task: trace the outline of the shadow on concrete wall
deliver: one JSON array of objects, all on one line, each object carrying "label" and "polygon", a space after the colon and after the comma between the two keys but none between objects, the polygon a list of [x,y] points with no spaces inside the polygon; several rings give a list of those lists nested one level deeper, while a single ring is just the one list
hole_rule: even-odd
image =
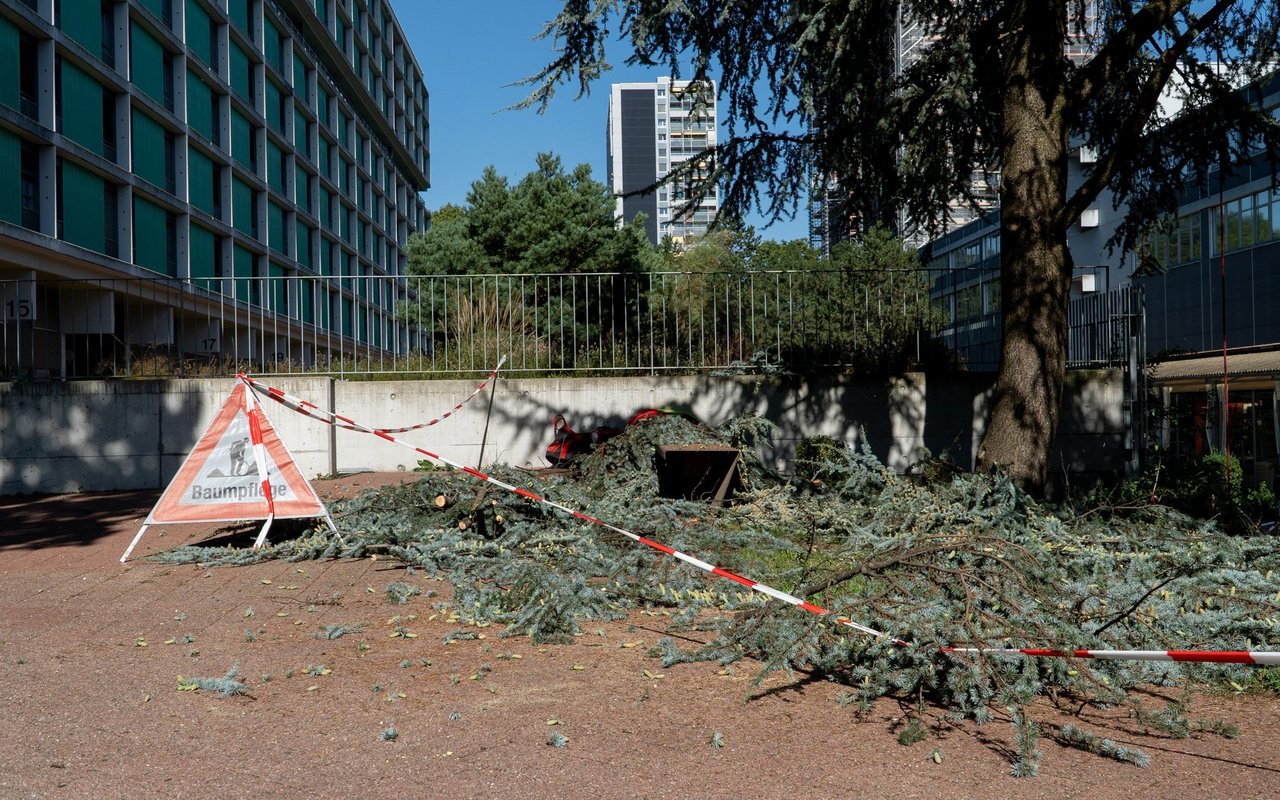
[{"label": "shadow on concrete wall", "polygon": [[0,450],[5,458],[0,463],[0,496],[39,492],[87,492],[111,490],[163,489],[203,432],[200,391],[175,391],[169,382],[90,381],[61,384],[0,384]]},{"label": "shadow on concrete wall", "polygon": [[[914,458],[918,442],[932,439],[958,451],[967,447],[973,420],[958,412],[949,414],[947,421],[932,425],[927,417],[923,377],[848,381],[781,376],[765,379],[710,377],[655,379],[639,405],[634,392],[613,402],[571,391],[538,395],[530,391],[504,402],[500,388],[492,410],[494,419],[525,434],[552,442],[554,417],[563,414],[574,431],[589,432],[603,426],[623,427],[632,413],[648,407],[685,410],[711,428],[746,415],[762,417],[778,427],[768,441],[756,442],[766,463],[780,469],[788,469],[799,441],[820,432],[856,447],[867,445],[880,460],[902,468]],[[949,410],[972,409],[972,397],[966,396],[963,403],[943,402],[938,405]],[[494,450],[495,442],[489,441],[486,453]]]}]

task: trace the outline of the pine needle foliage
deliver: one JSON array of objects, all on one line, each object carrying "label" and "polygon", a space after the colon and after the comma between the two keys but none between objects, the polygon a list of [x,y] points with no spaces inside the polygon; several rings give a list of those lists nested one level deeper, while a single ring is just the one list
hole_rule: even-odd
[{"label": "pine needle foliage", "polygon": [[225,675],[218,677],[196,677],[186,678],[178,676],[178,691],[189,691],[202,690],[212,692],[222,697],[228,697],[248,694],[247,685],[238,680],[239,670],[238,664],[233,664]]},{"label": "pine needle foliage", "polygon": [[1101,737],[1071,724],[1065,724],[1059,729],[1057,740],[1063,744],[1108,758],[1146,768],[1149,764],[1149,757],[1140,750],[1123,746],[1111,739]]},{"label": "pine needle foliage", "polygon": [[[744,445],[767,441],[770,432],[748,419],[716,431],[671,416],[636,426],[573,462],[569,473],[540,476],[501,467],[491,471],[497,478],[822,606],[832,613],[823,618],[747,591],[620,536],[465,475],[432,471],[415,483],[372,491],[332,507],[344,539],[319,532],[256,552],[184,548],[170,553],[211,565],[379,553],[455,585],[449,613],[458,639],[482,623],[504,624],[504,635],[527,635],[538,641],[570,641],[588,620],[616,618],[635,608],[669,610],[672,630],[701,629],[716,633],[706,646],[682,649],[666,638],[653,651],[665,664],[709,659],[728,665],[749,656],[764,665],[758,676],[799,671],[844,683],[843,705],[862,710],[884,695],[932,703],[954,718],[986,722],[1011,715],[1018,749],[1014,773],[1035,774],[1041,725],[1032,716],[1032,700],[1043,697],[1127,708],[1135,716],[1152,713],[1131,701],[1127,689],[1142,684],[1172,685],[1211,680],[1250,684],[1249,667],[1156,662],[1096,661],[942,653],[941,646],[1076,649],[1275,649],[1280,643],[1280,600],[1273,577],[1280,569],[1280,536],[1227,536],[1214,525],[1163,507],[1075,510],[1039,505],[1003,477],[934,469],[925,476],[897,476],[866,451],[817,442],[801,448],[807,462],[787,479],[744,459],[742,490],[727,507],[659,496],[656,450],[661,443],[717,442]],[[1074,729],[1053,737],[1108,756],[1139,759]],[[835,622],[839,615],[911,643],[910,647],[858,633]],[[1174,727],[1186,717],[1181,706],[1164,715]]]},{"label": "pine needle foliage", "polygon": [[316,633],[315,638],[320,639],[335,640],[347,634],[360,632],[365,628],[365,623],[358,623],[351,625],[339,623],[325,624],[323,630]]}]

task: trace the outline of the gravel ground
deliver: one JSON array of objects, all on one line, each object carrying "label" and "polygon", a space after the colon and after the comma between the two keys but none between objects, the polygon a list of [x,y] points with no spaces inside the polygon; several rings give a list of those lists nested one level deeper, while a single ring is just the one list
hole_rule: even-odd
[{"label": "gravel ground", "polygon": [[[0,798],[476,797],[639,798],[734,797],[871,798],[1164,798],[1228,796],[1238,799],[1280,797],[1280,703],[1274,697],[1197,696],[1192,717],[1229,721],[1241,731],[1233,741],[1206,734],[1180,739],[1152,735],[1124,714],[1041,707],[1038,719],[1073,722],[1150,754],[1151,767],[1141,770],[1045,742],[1037,778],[1009,778],[1010,724],[952,725],[930,712],[928,737],[908,747],[897,743],[905,709],[884,701],[862,716],[836,702],[843,687],[803,676],[773,676],[758,686],[750,663],[723,674],[716,664],[686,664],[664,669],[647,651],[666,633],[662,614],[638,612],[621,622],[588,626],[574,645],[538,646],[523,638],[502,638],[497,627],[467,632],[484,637],[445,643],[460,626],[435,607],[452,593],[449,583],[411,575],[387,560],[281,563],[217,569],[117,560],[158,495],[157,491],[0,499],[0,742]],[[150,529],[137,555],[217,536],[248,543],[253,529],[217,530],[212,526],[162,526]],[[408,474],[366,474],[315,482],[323,498],[349,496],[369,486],[415,479]],[[247,694],[223,698],[208,690],[179,691],[180,677],[221,677],[235,664]],[[385,587],[396,580],[410,580],[424,591],[404,606],[389,604]],[[327,625],[363,625],[337,639],[317,638]],[[1157,705],[1177,690],[1159,690],[1150,700]]]}]

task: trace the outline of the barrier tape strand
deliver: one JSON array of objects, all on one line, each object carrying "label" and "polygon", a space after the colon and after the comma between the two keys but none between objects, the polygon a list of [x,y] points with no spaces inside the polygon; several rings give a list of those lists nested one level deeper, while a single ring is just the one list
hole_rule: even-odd
[{"label": "barrier tape strand", "polygon": [[[426,422],[403,427],[373,428],[361,425],[342,415],[325,411],[315,404],[295,397],[300,406],[293,409],[306,416],[339,428],[361,432],[405,433],[433,426],[453,416],[486,388],[490,381],[494,380],[507,358],[504,354],[497,365],[477,387],[469,395],[443,414]],[[265,388],[268,396],[280,390],[260,385],[246,374],[243,379],[251,385],[261,390]]]}]

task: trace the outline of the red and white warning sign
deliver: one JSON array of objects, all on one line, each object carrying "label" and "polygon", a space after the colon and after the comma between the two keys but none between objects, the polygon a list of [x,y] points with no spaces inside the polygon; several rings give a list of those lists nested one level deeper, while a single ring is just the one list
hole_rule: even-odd
[{"label": "red and white warning sign", "polygon": [[172,523],[225,522],[260,519],[267,520],[254,546],[260,547],[274,518],[323,518],[337,531],[326,509],[307,479],[300,472],[288,450],[255,400],[252,390],[243,382],[239,382],[186,459],[120,560],[125,562],[149,525]]}]

